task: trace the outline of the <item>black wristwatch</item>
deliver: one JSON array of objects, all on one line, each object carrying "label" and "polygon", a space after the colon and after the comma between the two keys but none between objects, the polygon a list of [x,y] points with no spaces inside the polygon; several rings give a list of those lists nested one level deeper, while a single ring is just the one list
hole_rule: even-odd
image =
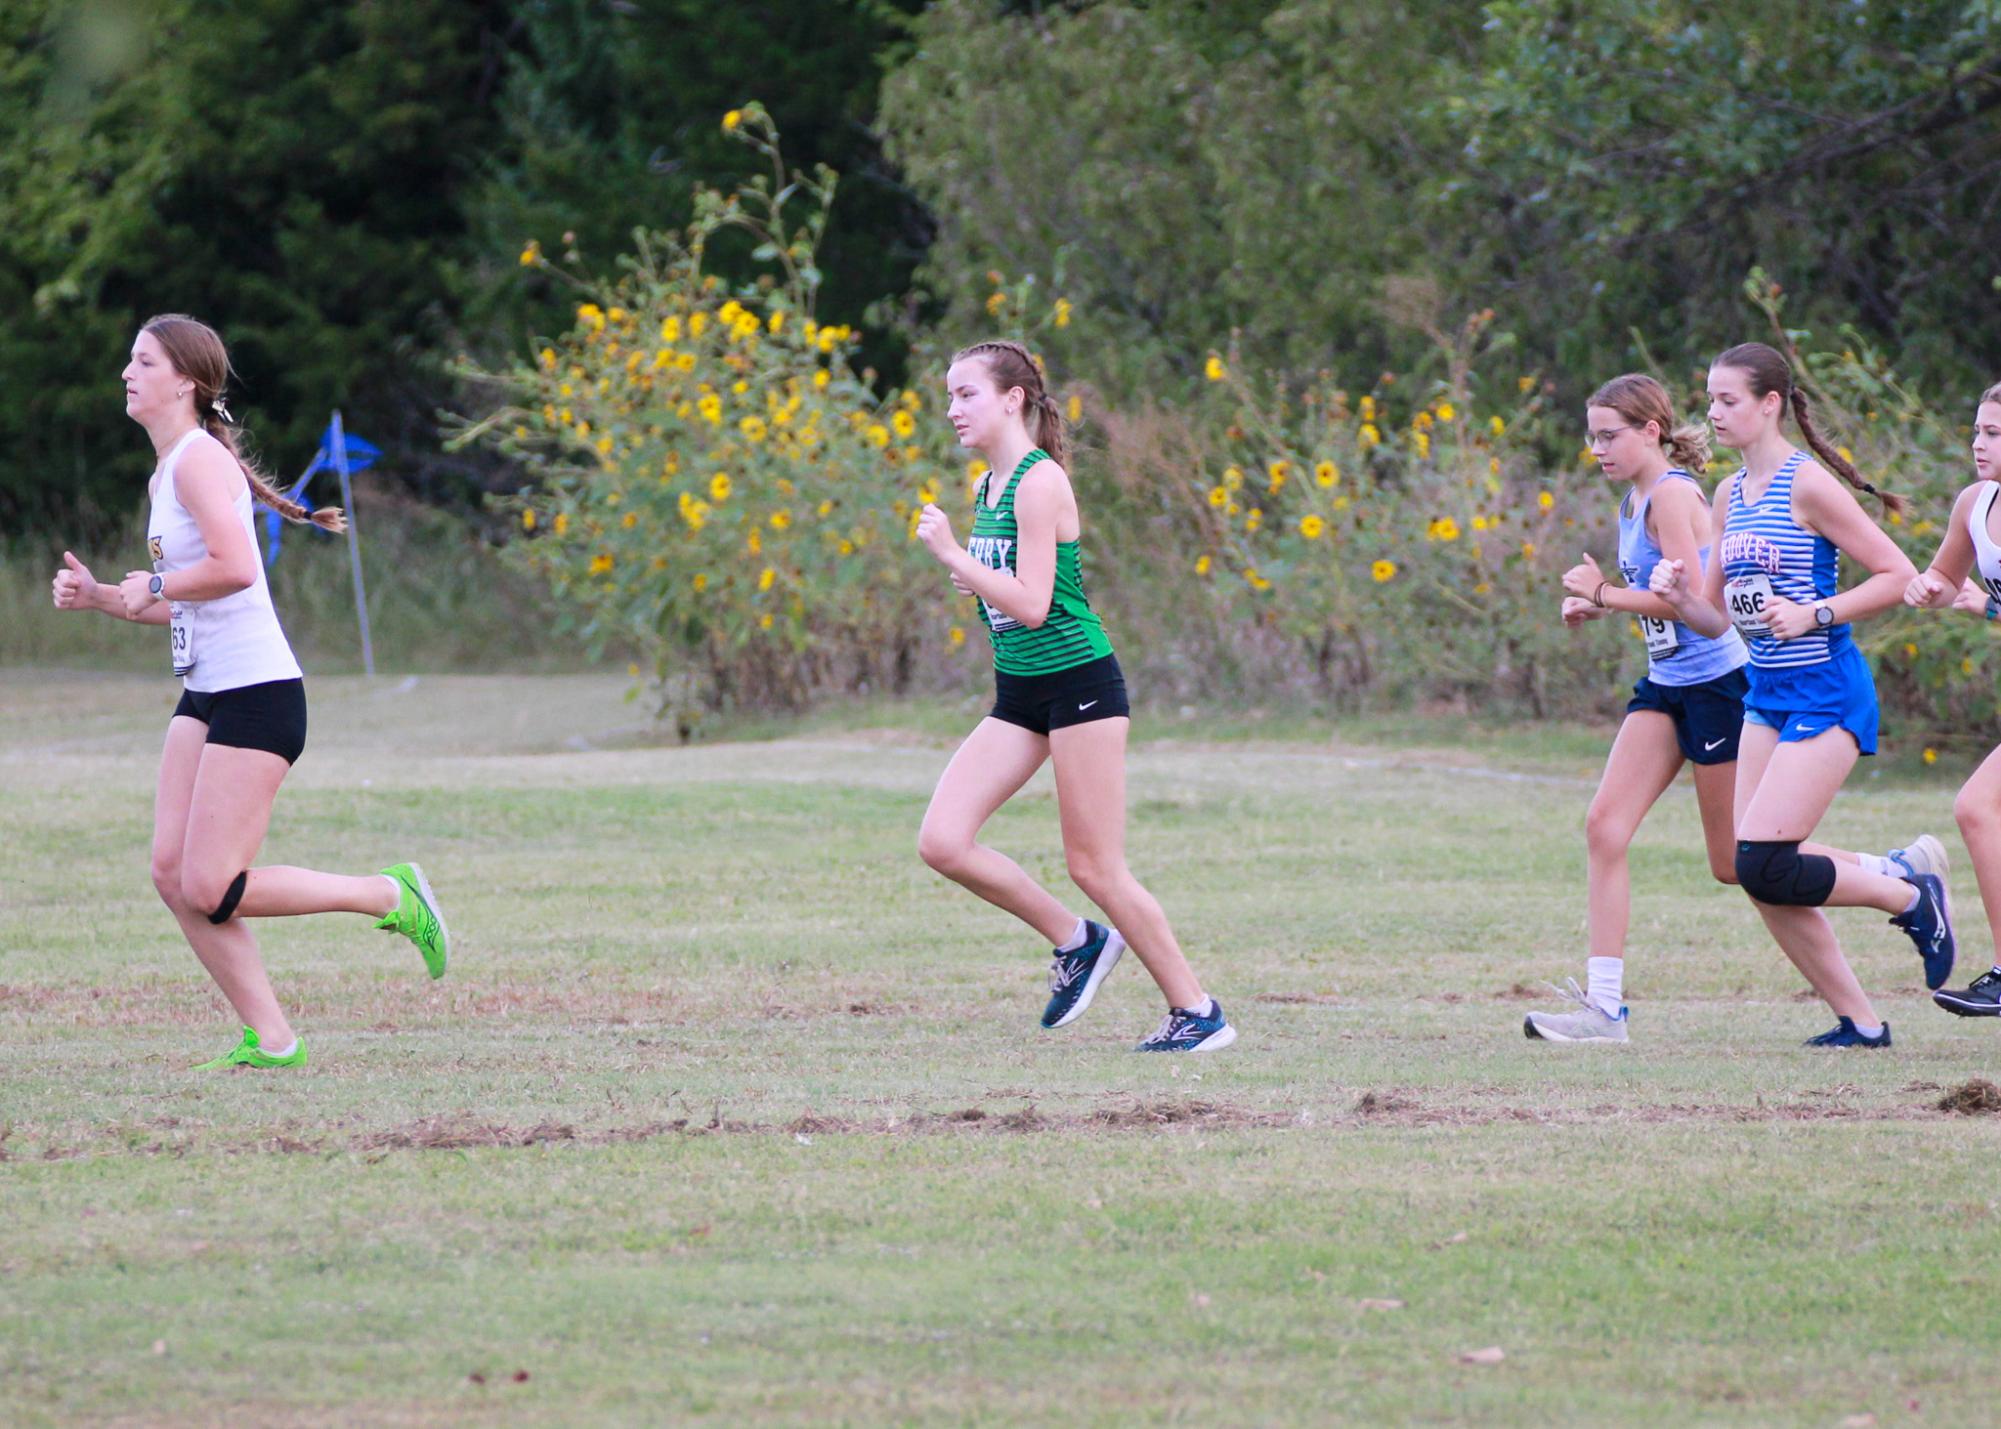
[{"label": "black wristwatch", "polygon": [[164,599],[163,584],[163,578],[162,574],[155,573],[149,577],[148,587],[150,594],[156,599]]},{"label": "black wristwatch", "polygon": [[1822,601],[1816,604],[1814,608],[1815,627],[1824,629],[1830,627],[1835,622],[1830,603]]}]

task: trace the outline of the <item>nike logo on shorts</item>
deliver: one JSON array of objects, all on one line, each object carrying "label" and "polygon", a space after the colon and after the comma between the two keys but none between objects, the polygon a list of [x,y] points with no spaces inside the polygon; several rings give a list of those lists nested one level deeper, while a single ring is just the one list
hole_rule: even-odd
[{"label": "nike logo on shorts", "polygon": [[1094,700],[1089,702],[1079,704],[1078,708],[1078,712],[1083,712],[1095,706],[1100,701]]},{"label": "nike logo on shorts", "polygon": [[1709,752],[1726,742],[1727,736],[1711,742],[1705,742],[1704,747],[1704,752]]},{"label": "nike logo on shorts", "polygon": [[1795,731],[1800,734],[1804,735],[1814,733],[1817,727],[1801,726],[1795,726]]}]

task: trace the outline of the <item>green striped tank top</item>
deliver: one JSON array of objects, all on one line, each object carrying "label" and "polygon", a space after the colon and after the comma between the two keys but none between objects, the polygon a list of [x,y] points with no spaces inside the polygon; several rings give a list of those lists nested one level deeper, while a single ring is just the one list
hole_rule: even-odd
[{"label": "green striped tank top", "polygon": [[[1057,542],[1053,595],[1047,618],[1039,628],[1029,628],[981,599],[979,611],[991,637],[997,671],[1012,675],[1042,675],[1066,670],[1111,655],[1112,647],[1098,615],[1090,608],[1083,585],[1079,542]],[[991,470],[978,486],[968,551],[979,564],[1017,576],[1015,492],[1025,473],[1049,456],[1038,448],[1026,454],[1007,481],[996,504],[989,506],[988,495],[994,476]]]}]

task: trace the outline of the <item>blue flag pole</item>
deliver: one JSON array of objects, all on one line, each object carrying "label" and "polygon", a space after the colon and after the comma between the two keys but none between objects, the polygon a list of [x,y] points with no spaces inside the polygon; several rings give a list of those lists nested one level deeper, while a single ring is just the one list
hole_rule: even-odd
[{"label": "blue flag pole", "polygon": [[339,476],[342,506],[346,514],[348,543],[365,672],[371,679],[375,673],[369,622],[361,561],[358,544],[358,529],[350,479],[351,475],[348,451],[340,412],[335,410],[329,429],[332,459]]}]

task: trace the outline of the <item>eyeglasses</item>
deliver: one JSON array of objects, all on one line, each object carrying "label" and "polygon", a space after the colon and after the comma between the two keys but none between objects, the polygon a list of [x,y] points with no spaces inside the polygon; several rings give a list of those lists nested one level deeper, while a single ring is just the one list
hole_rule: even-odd
[{"label": "eyeglasses", "polygon": [[1594,448],[1608,446],[1616,436],[1626,431],[1633,430],[1633,426],[1629,425],[1616,428],[1587,432],[1587,445]]}]

